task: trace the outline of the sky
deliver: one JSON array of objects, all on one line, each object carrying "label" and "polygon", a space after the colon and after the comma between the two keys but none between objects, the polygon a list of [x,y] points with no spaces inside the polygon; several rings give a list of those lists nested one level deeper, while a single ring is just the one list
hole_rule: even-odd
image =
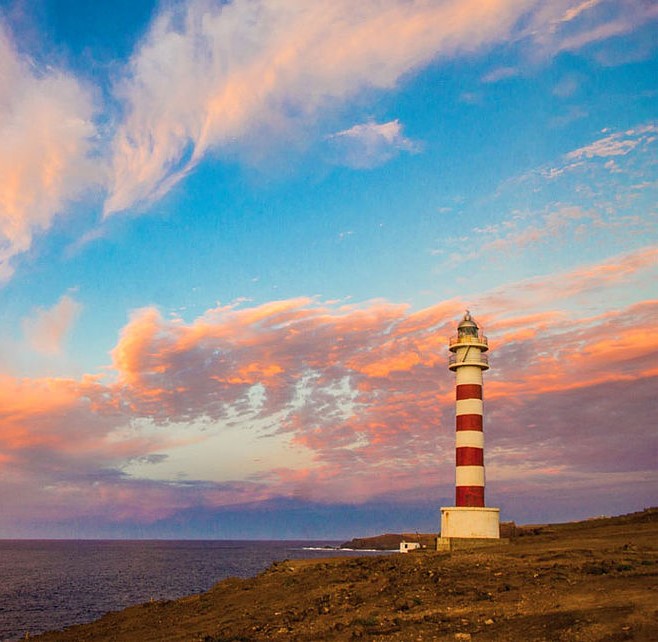
[{"label": "sky", "polygon": [[648,0],[210,0],[152,1],[0,0],[0,538],[345,538],[387,532],[437,532],[440,508],[454,503],[454,374],[447,369],[448,341],[467,308],[489,338],[491,369],[484,375],[486,502],[517,523],[555,522],[636,511],[658,503],[656,400],[658,377],[657,196],[658,176],[658,5]]}]

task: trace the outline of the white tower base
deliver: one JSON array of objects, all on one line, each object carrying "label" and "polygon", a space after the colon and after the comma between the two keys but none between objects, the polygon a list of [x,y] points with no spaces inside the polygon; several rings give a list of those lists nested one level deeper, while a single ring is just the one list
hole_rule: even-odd
[{"label": "white tower base", "polygon": [[500,539],[499,520],[499,509],[484,507],[441,507],[441,538],[496,539]]}]

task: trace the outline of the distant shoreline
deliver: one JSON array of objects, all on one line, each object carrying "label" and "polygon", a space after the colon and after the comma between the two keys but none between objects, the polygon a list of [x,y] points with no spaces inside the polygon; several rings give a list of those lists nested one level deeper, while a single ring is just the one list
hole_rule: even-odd
[{"label": "distant shoreline", "polygon": [[399,550],[400,542],[405,541],[417,542],[426,547],[431,547],[436,537],[436,534],[401,534],[387,533],[387,534],[358,538],[353,539],[340,545],[339,549],[348,550],[355,550],[392,551]]}]

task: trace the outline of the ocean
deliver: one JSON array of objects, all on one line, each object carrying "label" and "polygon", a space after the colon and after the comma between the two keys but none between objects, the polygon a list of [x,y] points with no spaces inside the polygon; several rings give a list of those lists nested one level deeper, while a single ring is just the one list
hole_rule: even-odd
[{"label": "ocean", "polygon": [[173,599],[207,590],[218,581],[227,577],[249,577],[258,574],[273,562],[286,559],[358,555],[367,554],[363,552],[327,550],[324,546],[336,546],[338,542],[298,541],[219,541],[117,540],[107,541],[85,540],[0,540],[0,638],[2,642],[17,640],[37,633],[97,619],[105,613],[152,600]]}]

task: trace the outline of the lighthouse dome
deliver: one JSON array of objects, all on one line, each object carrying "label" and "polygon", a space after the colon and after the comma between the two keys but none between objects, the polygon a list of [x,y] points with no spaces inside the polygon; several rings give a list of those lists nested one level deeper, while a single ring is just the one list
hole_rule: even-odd
[{"label": "lighthouse dome", "polygon": [[488,342],[487,337],[480,333],[479,326],[467,310],[463,318],[459,324],[456,337],[451,337],[449,341],[449,349],[452,354],[449,360],[449,369],[455,370],[467,364],[466,359],[468,355],[468,365],[474,365],[485,370],[489,367],[486,355],[481,354],[488,350]]},{"label": "lighthouse dome", "polygon": [[459,323],[458,328],[458,334],[462,336],[466,335],[471,336],[477,336],[479,327],[475,321],[472,317],[469,311],[466,311],[463,320]]}]

